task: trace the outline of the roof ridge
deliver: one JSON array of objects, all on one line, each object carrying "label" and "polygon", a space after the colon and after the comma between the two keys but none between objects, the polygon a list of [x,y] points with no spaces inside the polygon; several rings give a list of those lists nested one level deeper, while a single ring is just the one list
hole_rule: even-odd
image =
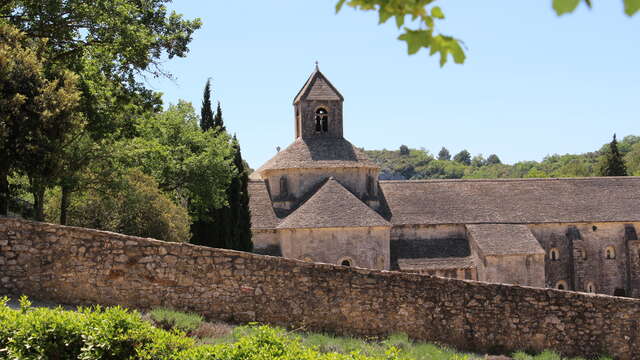
[{"label": "roof ridge", "polygon": [[430,179],[408,180],[380,180],[381,183],[426,183],[449,182],[517,182],[521,181],[532,182],[565,181],[591,181],[600,179],[621,180],[625,180],[640,179],[640,176],[594,176],[592,177],[564,177],[542,178],[502,178],[488,179],[484,178],[478,179]]}]

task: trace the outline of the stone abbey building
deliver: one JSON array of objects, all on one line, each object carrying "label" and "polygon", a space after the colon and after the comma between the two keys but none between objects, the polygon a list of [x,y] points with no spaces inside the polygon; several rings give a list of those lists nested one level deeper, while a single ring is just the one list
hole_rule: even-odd
[{"label": "stone abbey building", "polygon": [[256,252],[309,261],[378,269],[386,269],[492,282],[507,283],[627,296],[640,297],[640,241],[637,234],[640,224],[640,177],[598,178],[400,181],[378,181],[379,167],[343,137],[343,97],[317,67],[294,99],[295,140],[252,174],[250,184],[253,240]]}]

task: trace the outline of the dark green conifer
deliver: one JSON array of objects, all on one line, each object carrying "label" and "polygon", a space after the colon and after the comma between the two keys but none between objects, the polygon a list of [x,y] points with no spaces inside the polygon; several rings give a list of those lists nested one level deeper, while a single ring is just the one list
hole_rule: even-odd
[{"label": "dark green conifer", "polygon": [[219,101],[218,100],[217,107],[217,108],[215,116],[213,120],[213,126],[217,127],[222,132],[226,131],[222,115],[221,105]]},{"label": "dark green conifer", "polygon": [[253,247],[251,239],[251,224],[249,204],[248,183],[248,171],[245,167],[241,154],[240,146],[235,136],[233,137],[234,156],[234,165],[237,171],[237,176],[233,179],[229,188],[229,194],[228,198],[229,202],[230,227],[229,232],[230,232],[228,248],[244,251],[252,251]]},{"label": "dark green conifer", "polygon": [[600,170],[600,176],[627,176],[627,170],[621,154],[620,154],[617,143],[616,134],[614,134],[612,142],[609,144],[609,148],[605,155],[604,163]]},{"label": "dark green conifer", "polygon": [[201,117],[200,126],[203,131],[206,131],[210,129],[214,126],[215,122],[211,105],[211,101],[210,99],[211,95],[210,84],[210,79],[208,79],[205,86],[204,90],[203,97],[201,112]]}]

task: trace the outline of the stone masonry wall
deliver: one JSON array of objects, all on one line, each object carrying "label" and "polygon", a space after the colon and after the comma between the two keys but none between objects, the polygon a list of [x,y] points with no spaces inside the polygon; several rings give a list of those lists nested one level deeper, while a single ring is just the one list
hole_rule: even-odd
[{"label": "stone masonry wall", "polygon": [[144,308],[162,305],[200,313],[209,318],[231,321],[253,321],[354,335],[380,335],[402,331],[416,339],[438,342],[476,351],[512,351],[520,349],[540,350],[550,348],[571,356],[577,355],[588,356],[603,353],[622,359],[640,359],[640,301],[634,299],[430,277],[421,275],[359,269],[322,264],[312,264],[294,260],[145,239],[104,232],[0,217],[0,291],[41,297],[72,304],[102,303]]}]

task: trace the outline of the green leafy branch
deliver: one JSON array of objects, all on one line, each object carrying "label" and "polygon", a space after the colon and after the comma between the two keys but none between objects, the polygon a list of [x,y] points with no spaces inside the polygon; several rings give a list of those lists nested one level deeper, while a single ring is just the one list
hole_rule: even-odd
[{"label": "green leafy branch", "polygon": [[[443,20],[445,16],[441,8],[432,4],[438,0],[338,0],[336,7],[336,12],[340,11],[345,4],[355,9],[365,11],[376,11],[379,15],[379,24],[386,23],[389,19],[394,18],[398,29],[402,28],[404,32],[397,39],[407,42],[408,54],[413,55],[423,48],[428,49],[431,56],[439,53],[441,68],[447,62],[450,54],[456,64],[464,63],[466,56],[463,48],[464,44],[461,40],[451,36],[440,34],[435,31],[436,21]],[[558,16],[573,12],[582,2],[591,9],[593,0],[552,0],[552,7]],[[622,0],[625,14],[632,16],[640,10],[640,0]],[[419,25],[414,29],[405,26],[405,20],[408,15],[413,22],[418,21]]]},{"label": "green leafy branch", "polygon": [[[435,28],[436,21],[444,19],[445,15],[439,6],[429,6],[436,0],[339,0],[336,6],[336,12],[340,11],[345,4],[355,9],[367,11],[377,11],[379,15],[379,24],[386,23],[389,19],[394,18],[397,27],[405,30],[397,39],[407,42],[408,55],[416,54],[422,48],[429,49],[429,55],[440,54],[440,66],[444,66],[450,54],[456,64],[463,64],[466,57],[462,41],[451,36],[436,33]],[[412,21],[418,21],[420,25],[415,30],[405,26],[406,16],[410,16]]]},{"label": "green leafy branch", "polygon": [[[592,0],[553,0],[552,6],[557,15],[561,15],[573,12],[579,5],[581,3],[585,3],[586,6],[590,8],[592,7]],[[640,10],[640,0],[623,0],[625,15],[632,16]]]}]

